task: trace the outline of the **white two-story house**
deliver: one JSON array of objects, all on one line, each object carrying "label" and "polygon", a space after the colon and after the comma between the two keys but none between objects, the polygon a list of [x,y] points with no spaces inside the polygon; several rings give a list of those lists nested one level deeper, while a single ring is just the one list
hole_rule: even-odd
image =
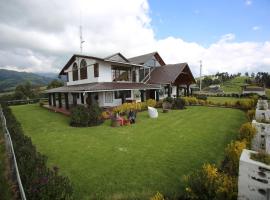
[{"label": "white two-story house", "polygon": [[[173,65],[165,65],[165,63],[156,51],[152,53],[132,58],[127,59],[120,52],[104,58],[82,55],[73,55],[62,69],[59,75],[66,76],[67,81],[63,87],[51,89],[46,91],[49,96],[49,105],[52,106],[63,107],[67,109],[78,104],[87,104],[98,103],[100,107],[110,107],[117,106],[125,102],[144,101],[150,98],[158,100],[167,96],[171,96],[173,94],[179,97],[179,90],[181,85],[186,84],[186,86],[194,83],[194,79],[190,70],[186,63]],[[178,88],[175,93],[173,88]],[[179,78],[185,82],[179,82]],[[175,83],[179,84],[176,87]]]}]

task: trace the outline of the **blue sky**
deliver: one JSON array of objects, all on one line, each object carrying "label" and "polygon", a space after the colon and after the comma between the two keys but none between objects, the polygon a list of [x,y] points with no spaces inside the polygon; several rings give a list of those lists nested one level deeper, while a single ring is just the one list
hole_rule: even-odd
[{"label": "blue sky", "polygon": [[246,41],[251,41],[262,42],[270,39],[270,0],[202,0],[149,0],[150,10],[150,15],[152,19],[151,25],[155,31],[156,37],[160,39],[170,36],[178,37],[190,42],[196,42],[204,46],[206,46],[218,40],[223,34],[232,33],[236,36],[235,41],[241,42]]}]

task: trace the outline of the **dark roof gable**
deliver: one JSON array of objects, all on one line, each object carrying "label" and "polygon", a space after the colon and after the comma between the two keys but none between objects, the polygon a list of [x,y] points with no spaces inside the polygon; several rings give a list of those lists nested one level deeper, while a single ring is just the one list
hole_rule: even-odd
[{"label": "dark roof gable", "polygon": [[112,61],[123,62],[129,63],[129,60],[126,58],[119,52],[120,53],[116,53],[112,55],[105,57],[104,60],[108,60]]},{"label": "dark roof gable", "polygon": [[164,65],[165,65],[165,63],[158,53],[159,52],[153,52],[151,53],[150,53],[134,57],[128,59],[129,61],[133,63],[142,64],[142,65],[149,61],[154,55],[156,59],[157,59],[161,66]]},{"label": "dark roof gable", "polygon": [[180,63],[176,64],[170,64],[159,67],[154,68],[154,69],[151,74],[149,81],[146,83],[150,83],[152,84],[156,83],[165,84],[174,84],[179,81],[179,76],[181,79],[180,75],[188,76],[188,82],[193,83],[195,83],[195,80],[191,72],[187,63]]}]

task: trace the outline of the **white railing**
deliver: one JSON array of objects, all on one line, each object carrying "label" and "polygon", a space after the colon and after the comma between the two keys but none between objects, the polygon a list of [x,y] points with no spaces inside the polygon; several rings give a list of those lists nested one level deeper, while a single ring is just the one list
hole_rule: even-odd
[{"label": "white railing", "polygon": [[11,161],[12,168],[15,168],[16,179],[18,184],[19,189],[21,198],[22,200],[26,200],[26,198],[23,186],[21,181],[20,174],[18,168],[15,154],[11,137],[7,127],[6,120],[5,116],[4,115],[1,106],[0,109],[0,117],[2,125],[4,135],[6,150],[8,154]]}]

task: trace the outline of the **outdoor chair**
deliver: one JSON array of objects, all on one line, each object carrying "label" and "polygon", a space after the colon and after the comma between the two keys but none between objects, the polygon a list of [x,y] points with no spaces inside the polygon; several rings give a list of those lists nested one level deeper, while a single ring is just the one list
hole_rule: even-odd
[{"label": "outdoor chair", "polygon": [[128,116],[128,120],[129,120],[131,124],[135,123],[136,119],[136,112],[134,111],[129,111]]}]

